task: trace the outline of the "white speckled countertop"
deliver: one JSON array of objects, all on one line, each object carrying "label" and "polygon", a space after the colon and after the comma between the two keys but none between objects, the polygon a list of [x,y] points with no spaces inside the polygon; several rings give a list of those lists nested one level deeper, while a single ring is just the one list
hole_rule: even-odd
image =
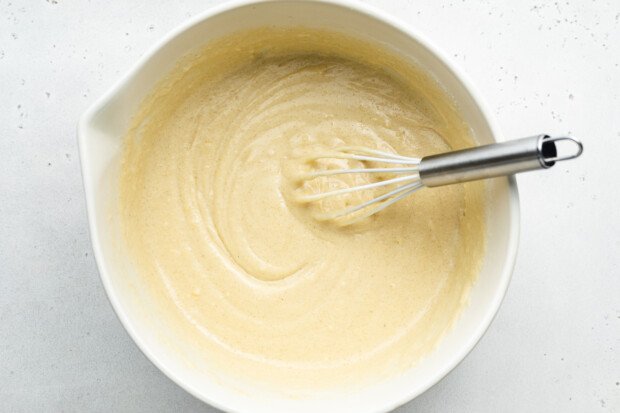
[{"label": "white speckled countertop", "polygon": [[[508,138],[543,132],[574,135],[583,139],[586,153],[578,162],[560,165],[547,173],[521,175],[522,237],[513,280],[501,310],[485,337],[461,365],[436,386],[397,412],[425,412],[620,411],[620,110],[620,4],[619,0],[513,1],[370,1],[422,31],[453,58],[476,83]],[[177,387],[145,359],[122,328],[105,296],[91,252],[75,134],[78,116],[160,37],[187,18],[218,2],[201,0],[153,1],[145,0],[75,1],[61,0],[34,1],[0,0],[0,411],[19,412],[73,411],[78,412],[125,412],[214,411]]]}]

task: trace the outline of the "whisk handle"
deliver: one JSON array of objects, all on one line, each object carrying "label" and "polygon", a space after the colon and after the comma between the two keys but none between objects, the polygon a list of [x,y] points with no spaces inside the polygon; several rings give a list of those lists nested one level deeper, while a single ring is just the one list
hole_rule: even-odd
[{"label": "whisk handle", "polygon": [[[582,154],[583,148],[582,143],[570,136],[552,137],[548,135],[543,134],[501,143],[487,145],[425,157],[421,161],[419,167],[420,179],[425,186],[433,187],[500,176],[509,175],[532,170],[549,168],[559,161],[575,158]],[[568,155],[558,156],[558,151],[556,145],[557,141],[569,141],[575,145],[575,152]]]}]

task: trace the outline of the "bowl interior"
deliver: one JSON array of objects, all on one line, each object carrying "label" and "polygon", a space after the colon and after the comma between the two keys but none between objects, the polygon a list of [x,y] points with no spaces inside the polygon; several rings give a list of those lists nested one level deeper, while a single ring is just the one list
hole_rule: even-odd
[{"label": "bowl interior", "polygon": [[305,1],[252,2],[230,4],[207,12],[190,21],[169,35],[156,47],[146,54],[130,73],[84,115],[79,128],[79,140],[93,245],[101,276],[109,297],[122,323],[145,354],[174,381],[199,398],[225,410],[261,412],[285,411],[312,412],[320,410],[368,412],[389,410],[420,394],[439,380],[463,359],[486,330],[497,310],[508,284],[516,251],[518,216],[516,188],[514,181],[503,178],[490,180],[488,185],[490,193],[487,217],[487,249],[481,273],[471,292],[469,305],[435,351],[415,367],[402,375],[362,389],[319,394],[310,399],[291,399],[281,395],[221,382],[214,374],[207,373],[193,357],[192,343],[179,343],[160,326],[157,304],[140,289],[140,282],[120,248],[117,216],[114,212],[121,143],[132,114],[157,81],[170,70],[179,58],[209,41],[239,30],[268,26],[286,27],[295,26],[335,30],[360,38],[382,43],[420,66],[433,75],[453,98],[481,144],[495,142],[496,134],[485,113],[467,85],[428,43],[378,11],[342,3]]}]

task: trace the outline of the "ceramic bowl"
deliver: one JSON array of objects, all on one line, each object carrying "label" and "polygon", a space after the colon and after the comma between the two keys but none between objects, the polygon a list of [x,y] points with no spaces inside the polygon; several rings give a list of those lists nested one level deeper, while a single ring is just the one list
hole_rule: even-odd
[{"label": "ceramic bowl", "polygon": [[79,124],[79,144],[92,242],[101,278],[113,307],[122,323],[144,354],[173,381],[201,400],[226,411],[249,412],[371,412],[388,411],[413,399],[443,378],[470,352],[489,326],[499,307],[509,283],[517,249],[519,217],[517,188],[514,179],[498,178],[488,181],[490,196],[487,217],[487,248],[482,269],[470,295],[470,303],[434,351],[418,364],[401,375],[353,390],[336,389],[310,398],[291,399],[284,395],[241,386],[231,386],[223,383],[192,360],[192,343],[179,342],[159,324],[157,302],[141,293],[140,282],[119,245],[118,216],[114,210],[121,143],[132,116],[141,101],[156,83],[172,68],[179,58],[212,40],[241,30],[266,26],[288,27],[295,26],[335,30],[361,39],[380,43],[429,72],[454,99],[481,145],[501,140],[488,111],[464,74],[421,34],[381,11],[362,4],[340,1],[237,1],[210,9],[186,22],[166,36],[138,61],[131,70],[84,114]]}]

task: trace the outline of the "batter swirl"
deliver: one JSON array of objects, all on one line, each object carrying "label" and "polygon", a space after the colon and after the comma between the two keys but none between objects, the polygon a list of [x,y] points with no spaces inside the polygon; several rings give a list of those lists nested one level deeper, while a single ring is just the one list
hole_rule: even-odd
[{"label": "batter swirl", "polygon": [[359,145],[418,157],[473,144],[473,139],[450,99],[434,81],[417,68],[372,45],[337,34],[299,29],[284,30],[264,29],[226,38],[183,60],[143,103],[126,138],[120,185],[120,205],[124,238],[137,271],[187,340],[194,340],[214,366],[230,375],[270,383],[280,389],[306,389],[371,380],[406,369],[434,347],[459,314],[478,271],[484,244],[484,184],[478,183],[425,190],[356,225],[343,227],[314,219],[314,212],[360,202],[369,194],[356,194],[313,205],[297,203],[295,194],[364,183],[371,178],[360,173],[300,184],[293,177],[309,168],[347,167],[337,159],[309,165],[299,160],[306,154],[343,145]]}]

